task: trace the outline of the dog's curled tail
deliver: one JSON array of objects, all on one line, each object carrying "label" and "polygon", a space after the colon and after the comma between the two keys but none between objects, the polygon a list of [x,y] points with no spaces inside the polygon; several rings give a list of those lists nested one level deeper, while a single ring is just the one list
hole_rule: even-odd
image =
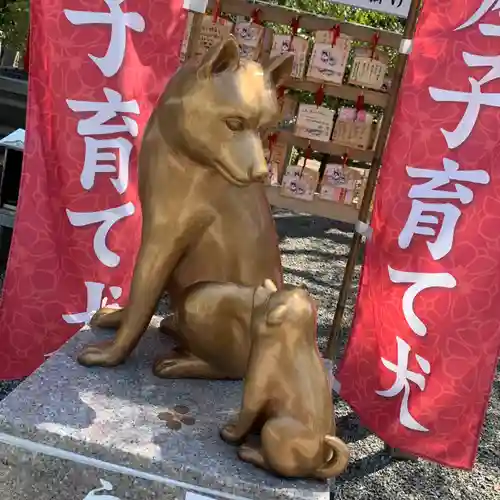
[{"label": "dog's curled tail", "polygon": [[333,451],[333,456],[322,466],[315,473],[316,478],[324,480],[338,476],[344,472],[348,464],[350,455],[349,448],[342,440],[337,437],[329,435],[324,436],[324,443]]}]

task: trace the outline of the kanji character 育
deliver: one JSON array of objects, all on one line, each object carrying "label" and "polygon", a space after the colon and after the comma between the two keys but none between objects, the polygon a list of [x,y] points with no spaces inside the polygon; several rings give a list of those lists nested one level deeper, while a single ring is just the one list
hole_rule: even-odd
[{"label": "kanji character \u80b2", "polygon": [[[96,173],[117,173],[116,177],[110,180],[119,194],[124,194],[128,186],[131,153],[133,148],[132,142],[123,137],[100,139],[88,136],[95,136],[128,132],[133,138],[138,136],[138,125],[135,119],[120,114],[126,113],[139,115],[140,111],[137,101],[123,101],[121,94],[114,90],[104,87],[104,93],[108,101],[103,102],[67,100],[68,108],[79,113],[94,113],[91,117],[79,119],[77,127],[77,133],[85,138],[85,153],[84,164],[80,179],[83,188],[88,190],[93,187]],[[122,124],[116,123],[109,124],[108,122],[121,116]]]},{"label": "kanji character \u80b2", "polygon": [[[444,170],[436,170],[406,167],[408,175],[412,178],[429,179],[425,183],[412,186],[409,191],[409,197],[413,200],[408,218],[398,238],[399,248],[407,249],[415,235],[436,236],[435,241],[427,242],[427,246],[434,260],[439,260],[448,254],[452,248],[456,226],[461,215],[461,210],[452,203],[431,203],[423,200],[437,199],[446,200],[457,200],[463,204],[469,204],[473,199],[473,190],[461,183],[479,184],[484,185],[491,181],[488,172],[481,170],[460,170],[457,162],[444,158],[443,160]],[[439,225],[439,218],[431,214],[442,214],[442,221],[438,231],[428,225]],[[443,190],[438,188],[451,184],[454,190]]]},{"label": "kanji character \u80b2", "polygon": [[[85,137],[85,153],[84,166],[80,178],[82,187],[89,191],[94,185],[96,173],[110,173],[117,172],[117,178],[109,179],[119,194],[124,194],[128,186],[130,158],[133,147],[132,143],[128,140],[122,137],[107,139],[96,139],[89,137]],[[118,155],[112,152],[113,148],[117,151]]]},{"label": "kanji character \u80b2", "polygon": [[82,101],[67,99],[66,101],[69,108],[73,111],[79,113],[94,113],[91,117],[80,119],[77,126],[77,133],[82,136],[90,136],[128,132],[132,137],[138,137],[138,124],[133,118],[126,116],[120,116],[123,122],[122,124],[109,124],[105,123],[124,113],[139,115],[140,111],[139,106],[136,100],[127,101],[123,101],[122,95],[117,91],[105,87],[103,90],[107,101]]}]

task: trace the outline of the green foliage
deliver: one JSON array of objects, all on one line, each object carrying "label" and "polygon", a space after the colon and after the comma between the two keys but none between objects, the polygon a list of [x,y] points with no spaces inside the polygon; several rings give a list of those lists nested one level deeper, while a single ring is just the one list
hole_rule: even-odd
[{"label": "green foliage", "polygon": [[24,48],[29,27],[29,0],[8,0],[5,6],[0,9],[0,41],[12,50],[23,50]]},{"label": "green foliage", "polygon": [[267,0],[271,3],[286,7],[319,15],[331,17],[343,21],[366,25],[379,29],[402,33],[404,26],[403,21],[397,17],[375,12],[362,10],[356,8],[330,2],[329,0]]}]

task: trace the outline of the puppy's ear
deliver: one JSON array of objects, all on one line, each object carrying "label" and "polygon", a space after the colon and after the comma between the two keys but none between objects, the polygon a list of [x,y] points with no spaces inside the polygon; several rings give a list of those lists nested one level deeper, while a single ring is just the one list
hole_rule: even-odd
[{"label": "puppy's ear", "polygon": [[229,70],[234,71],[238,69],[240,61],[239,48],[235,38],[231,35],[230,37],[220,42],[216,45],[209,49],[202,59],[197,72],[199,78],[205,79]]},{"label": "puppy's ear", "polygon": [[266,279],[263,284],[264,288],[269,291],[274,293],[275,292],[279,291],[278,290],[275,284],[272,280],[268,279]]},{"label": "puppy's ear", "polygon": [[270,292],[263,286],[259,286],[255,288],[255,290],[253,300],[253,305],[254,307],[258,307],[264,304],[268,299],[270,295]]},{"label": "puppy's ear", "polygon": [[271,58],[268,64],[265,69],[269,72],[272,83],[276,86],[283,84],[290,76],[292,72],[294,59],[293,53],[285,53]]},{"label": "puppy's ear", "polygon": [[266,321],[268,325],[273,326],[277,326],[283,323],[286,317],[287,311],[287,305],[282,304],[273,308],[268,311]]}]

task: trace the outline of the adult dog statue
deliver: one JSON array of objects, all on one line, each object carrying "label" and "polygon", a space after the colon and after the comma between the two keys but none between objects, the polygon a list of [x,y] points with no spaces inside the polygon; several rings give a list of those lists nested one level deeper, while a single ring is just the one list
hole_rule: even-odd
[{"label": "adult dog statue", "polygon": [[[139,193],[143,216],[141,244],[134,270],[128,304],[123,310],[101,309],[92,320],[93,326],[117,328],[116,337],[111,341],[85,347],[78,357],[80,363],[87,366],[115,366],[125,361],[134,349],[148,326],[163,292],[169,292],[173,311],[182,299],[184,291],[197,282],[228,282],[257,287],[270,277],[281,289],[282,275],[277,235],[262,181],[269,174],[258,129],[273,123],[279,111],[275,88],[291,74],[293,55],[275,57],[265,68],[256,62],[240,60],[238,45],[232,37],[209,50],[200,63],[188,62],[170,80],[146,128],[139,159]],[[177,366],[185,365],[184,376],[189,377],[190,371],[201,377],[211,378],[211,373],[204,374],[205,363],[185,353],[177,358]],[[170,363],[160,361],[154,366],[157,376],[171,377]]]}]

